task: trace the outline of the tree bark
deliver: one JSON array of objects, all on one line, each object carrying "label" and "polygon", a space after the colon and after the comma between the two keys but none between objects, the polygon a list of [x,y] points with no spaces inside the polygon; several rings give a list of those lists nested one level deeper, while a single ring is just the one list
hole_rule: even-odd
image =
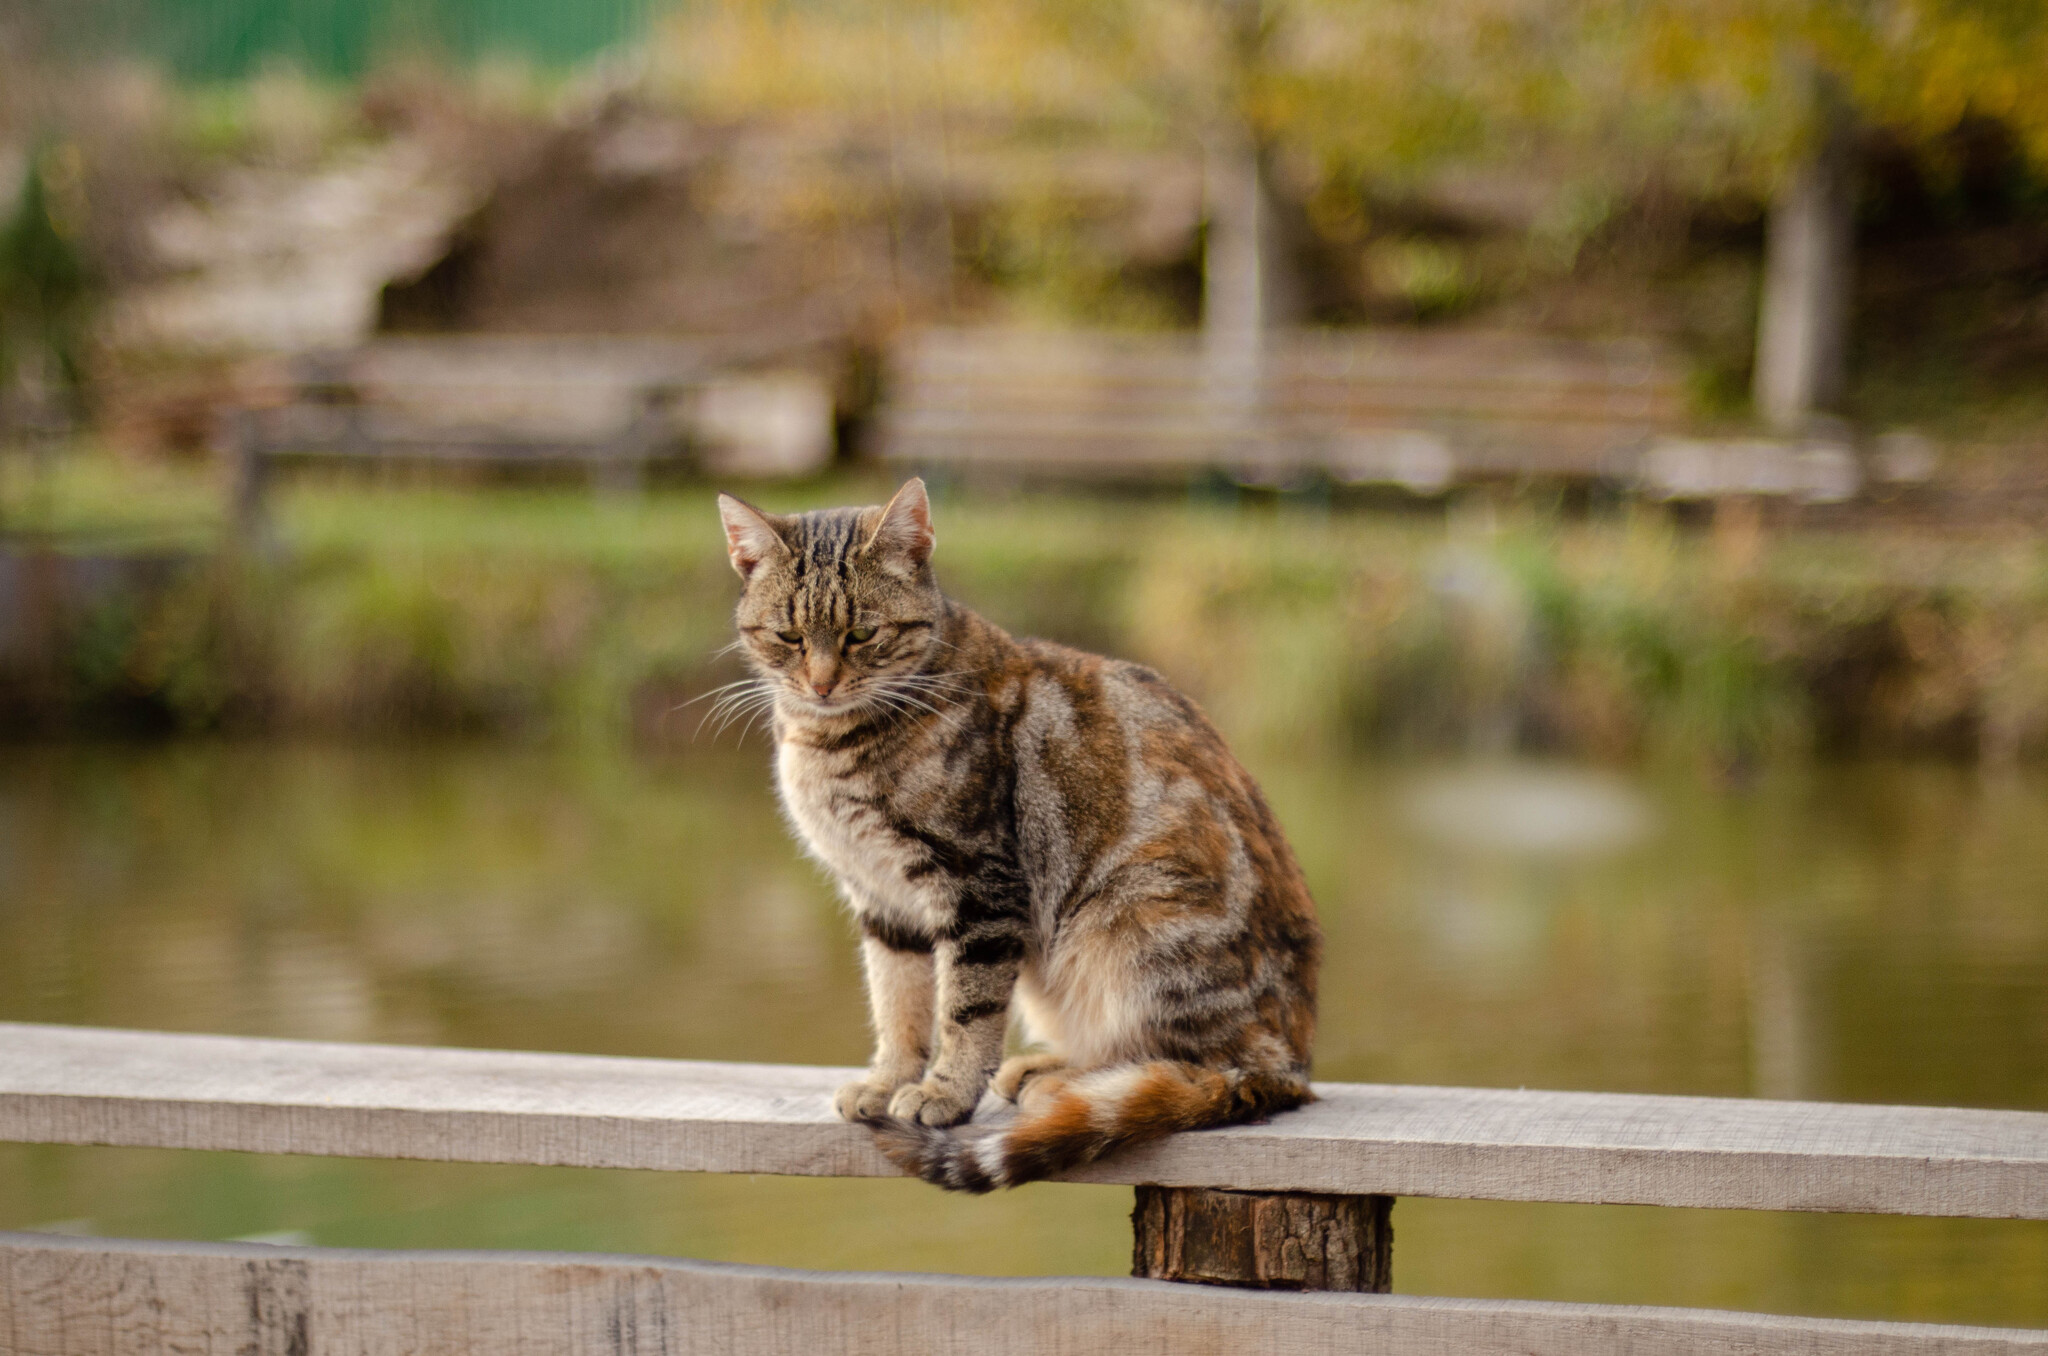
[{"label": "tree bark", "polygon": [[1298,323],[1303,313],[1303,289],[1285,240],[1261,154],[1245,129],[1230,129],[1213,137],[1206,149],[1204,166],[1207,227],[1203,260],[1204,276],[1202,323],[1205,346],[1212,354],[1240,357],[1257,353],[1264,330]]},{"label": "tree bark", "polygon": [[1247,129],[1233,125],[1212,138],[1205,153],[1206,230],[1202,330],[1206,382],[1202,399],[1204,416],[1220,459],[1236,463],[1240,471],[1259,475],[1268,454],[1266,355],[1268,330],[1300,320],[1302,290],[1281,232],[1260,155]]},{"label": "tree bark", "polygon": [[1388,1293],[1391,1287],[1392,1197],[1243,1192],[1200,1188],[1138,1186],[1133,1217],[1133,1276],[1247,1288]]},{"label": "tree bark", "polygon": [[1756,413],[1773,429],[1797,433],[1817,413],[1837,407],[1845,391],[1854,240],[1855,158],[1850,121],[1835,98],[1823,93],[1823,125],[1816,143],[1781,186],[1770,207],[1753,388]]}]

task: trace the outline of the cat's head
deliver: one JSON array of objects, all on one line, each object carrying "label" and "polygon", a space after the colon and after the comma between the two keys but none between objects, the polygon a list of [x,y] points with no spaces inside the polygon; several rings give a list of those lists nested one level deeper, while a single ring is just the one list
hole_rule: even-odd
[{"label": "cat's head", "polygon": [[793,515],[770,515],[728,494],[718,497],[730,559],[745,584],[735,615],[744,655],[774,690],[785,711],[812,716],[839,716],[901,703],[936,644],[944,605],[928,564],[935,542],[924,483],[914,477],[883,507],[828,509]]}]

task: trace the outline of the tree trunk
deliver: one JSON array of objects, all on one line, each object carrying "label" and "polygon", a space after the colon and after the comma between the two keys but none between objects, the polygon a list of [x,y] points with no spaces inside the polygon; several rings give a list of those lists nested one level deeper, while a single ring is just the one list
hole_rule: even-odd
[{"label": "tree trunk", "polygon": [[1386,1293],[1391,1290],[1391,1197],[1245,1192],[1205,1188],[1139,1186],[1133,1216],[1133,1276],[1248,1288]]},{"label": "tree trunk", "polygon": [[1213,137],[1205,153],[1206,233],[1202,322],[1205,347],[1213,354],[1241,357],[1258,352],[1264,330],[1300,322],[1303,291],[1280,225],[1262,158],[1248,134],[1238,128]]},{"label": "tree trunk", "polygon": [[1302,292],[1281,233],[1258,150],[1246,129],[1232,126],[1211,141],[1205,153],[1206,230],[1202,324],[1206,377],[1203,406],[1216,457],[1236,465],[1241,474],[1263,475],[1270,451],[1266,409],[1265,359],[1267,330],[1300,320]]},{"label": "tree trunk", "polygon": [[1855,159],[1850,121],[1832,98],[1824,95],[1824,125],[1818,140],[1779,189],[1769,213],[1753,392],[1757,414],[1773,429],[1797,433],[1817,413],[1836,407],[1845,393],[1854,235]]}]

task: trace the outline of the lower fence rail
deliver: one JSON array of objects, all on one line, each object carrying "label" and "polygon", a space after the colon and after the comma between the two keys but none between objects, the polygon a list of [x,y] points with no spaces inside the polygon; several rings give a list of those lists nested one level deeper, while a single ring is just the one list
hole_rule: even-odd
[{"label": "lower fence rail", "polygon": [[1695,1310],[1339,1293],[1289,1293],[1106,1278],[995,1278],[804,1271],[608,1255],[369,1251],[0,1234],[0,1341],[11,1356],[138,1356],[201,1351],[251,1356],[390,1356],[470,1352],[498,1356],[1066,1356],[1088,1353],[1286,1353],[1291,1356],[1617,1356],[1648,1352],[1823,1356],[1967,1356],[2048,1352],[2048,1332],[1807,1318]]},{"label": "lower fence rail", "polygon": [[[809,1272],[599,1255],[363,1251],[0,1234],[0,1356],[135,1356],[201,1352],[256,1356],[434,1356],[943,1353],[1049,1356],[1099,1352],[1474,1353],[2048,1353],[2048,1332],[1609,1306],[1391,1296],[1391,1209],[1396,1195],[2048,1220],[2048,1113],[1326,1083],[1316,1103],[1261,1124],[1179,1135],[1065,1175],[1067,1179],[1135,1185],[1133,1279],[1009,1279]],[[0,1023],[0,1140],[714,1172],[844,1176],[896,1175],[867,1132],[832,1115],[830,1091],[855,1071],[250,1039]]]}]

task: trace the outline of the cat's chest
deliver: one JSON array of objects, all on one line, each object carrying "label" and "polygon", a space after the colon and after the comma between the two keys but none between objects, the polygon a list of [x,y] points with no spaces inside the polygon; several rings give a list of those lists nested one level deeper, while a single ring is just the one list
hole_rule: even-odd
[{"label": "cat's chest", "polygon": [[778,790],[793,825],[808,850],[852,888],[856,908],[882,907],[922,924],[936,923],[948,907],[948,895],[930,869],[928,852],[908,833],[891,803],[886,777],[874,774],[848,775],[836,766],[830,756],[792,741],[779,745],[776,765]]}]

